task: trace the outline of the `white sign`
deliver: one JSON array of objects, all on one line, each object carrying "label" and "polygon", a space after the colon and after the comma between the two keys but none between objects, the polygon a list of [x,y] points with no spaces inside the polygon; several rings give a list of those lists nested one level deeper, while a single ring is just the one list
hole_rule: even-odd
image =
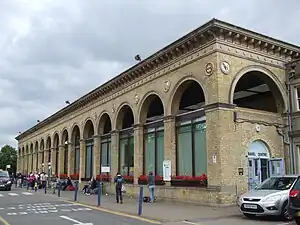
[{"label": "white sign", "polygon": [[217,161],[217,156],[214,154],[212,158],[213,163],[215,164]]},{"label": "white sign", "polygon": [[251,158],[266,158],[266,159],[270,158],[270,156],[269,151],[267,147],[263,142],[259,141],[255,141],[251,143],[248,150],[248,157]]},{"label": "white sign", "polygon": [[91,223],[83,223],[81,222],[66,216],[60,216],[60,218],[74,222],[76,223],[73,225],[80,225],[78,224],[83,225],[94,225]]},{"label": "white sign", "polygon": [[9,169],[11,168],[11,165],[6,165],[6,168]]},{"label": "white sign", "polygon": [[110,171],[110,167],[108,166],[101,166],[101,172],[104,172],[109,173]]},{"label": "white sign", "polygon": [[163,163],[163,180],[166,181],[171,181],[171,160],[164,160]]}]

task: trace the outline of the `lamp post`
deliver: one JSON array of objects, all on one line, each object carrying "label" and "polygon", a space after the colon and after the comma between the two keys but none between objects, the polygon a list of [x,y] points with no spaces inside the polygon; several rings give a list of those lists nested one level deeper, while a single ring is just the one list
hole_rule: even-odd
[{"label": "lamp post", "polygon": [[291,81],[295,76],[295,66],[292,66],[290,71],[288,73],[287,86],[288,98],[289,102],[288,107],[288,127],[289,145],[289,151],[290,169],[290,173],[293,174],[294,174],[295,170],[294,172],[294,140],[292,134],[291,134],[293,130],[292,117],[293,108],[292,105],[293,104],[292,100]]}]

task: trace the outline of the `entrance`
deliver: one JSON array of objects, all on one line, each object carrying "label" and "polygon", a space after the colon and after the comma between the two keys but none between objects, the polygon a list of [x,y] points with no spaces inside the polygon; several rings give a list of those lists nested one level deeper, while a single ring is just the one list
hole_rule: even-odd
[{"label": "entrance", "polygon": [[262,141],[256,140],[250,144],[248,152],[248,186],[249,190],[252,190],[269,177],[272,176],[280,176],[286,173],[285,172],[284,160],[280,158],[276,158],[270,159],[270,156],[268,148]]}]

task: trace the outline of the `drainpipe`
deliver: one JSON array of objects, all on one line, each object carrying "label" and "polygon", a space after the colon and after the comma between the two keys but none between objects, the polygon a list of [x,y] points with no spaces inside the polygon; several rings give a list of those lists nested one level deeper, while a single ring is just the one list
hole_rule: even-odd
[{"label": "drainpipe", "polygon": [[295,74],[295,66],[292,66],[292,68],[289,72],[287,78],[287,89],[289,102],[288,107],[288,126],[289,130],[288,134],[289,138],[289,151],[290,169],[290,173],[293,174],[294,174],[294,139],[291,134],[293,130],[292,117],[292,113],[293,109],[292,105],[293,101],[292,100],[291,83],[291,79],[294,78]]}]

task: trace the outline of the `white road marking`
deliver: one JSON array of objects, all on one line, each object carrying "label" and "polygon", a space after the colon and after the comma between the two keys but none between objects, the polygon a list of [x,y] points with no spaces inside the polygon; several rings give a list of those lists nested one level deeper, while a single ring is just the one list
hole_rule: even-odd
[{"label": "white road marking", "polygon": [[1,195],[0,193],[0,197],[3,197],[2,193]]},{"label": "white road marking", "polygon": [[8,195],[13,196],[19,196],[19,194],[15,193],[8,193]]},{"label": "white road marking", "polygon": [[70,212],[72,210],[68,209],[61,209],[62,212]]},{"label": "white road marking", "polygon": [[276,225],[291,225],[295,223],[291,221],[292,222],[281,223]]},{"label": "white road marking", "polygon": [[4,208],[0,208],[0,210],[4,210]]},{"label": "white road marking", "polygon": [[7,215],[17,215],[17,213],[7,213]]},{"label": "white road marking", "polygon": [[57,210],[49,210],[50,213],[57,213],[59,211]]},{"label": "white road marking", "polygon": [[66,216],[60,216],[61,218],[74,222],[78,224],[82,224],[82,223],[76,220]]},{"label": "white road marking", "polygon": [[192,225],[202,225],[199,223],[191,222],[187,221],[181,221],[184,223]]},{"label": "white road marking", "polygon": [[23,195],[33,195],[33,193],[26,192],[22,192]]},{"label": "white road marking", "polygon": [[87,208],[77,208],[78,211],[89,211],[93,209]]},{"label": "white road marking", "polygon": [[17,208],[14,207],[8,207],[9,210],[13,210]]},{"label": "white road marking", "polygon": [[47,211],[38,211],[43,214],[47,214],[49,212]]},{"label": "white road marking", "polygon": [[29,213],[25,212],[19,212],[20,215],[27,215]]}]

